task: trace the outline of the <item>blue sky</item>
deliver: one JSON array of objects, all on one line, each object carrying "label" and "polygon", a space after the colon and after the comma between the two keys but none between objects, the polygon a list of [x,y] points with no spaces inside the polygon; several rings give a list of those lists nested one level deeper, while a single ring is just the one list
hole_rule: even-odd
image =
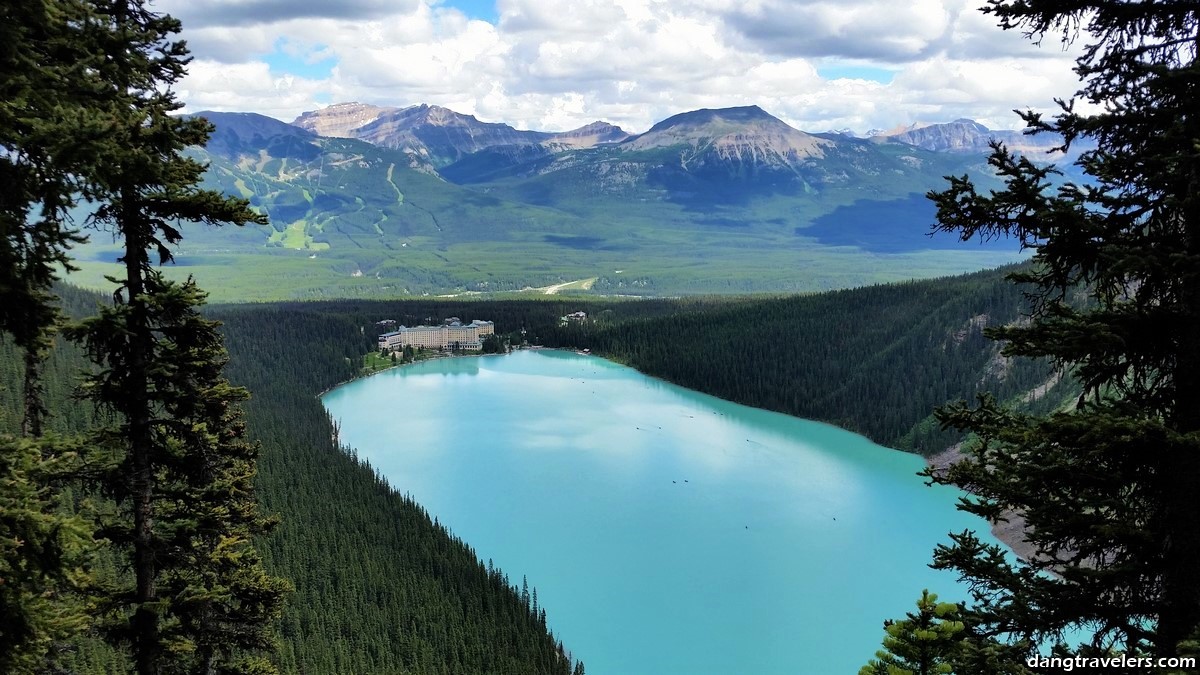
[{"label": "blue sky", "polygon": [[889,68],[849,65],[825,65],[817,67],[817,73],[826,80],[845,79],[853,79],[866,80],[886,84],[890,83],[895,76],[896,71]]},{"label": "blue sky", "polygon": [[601,119],[637,132],[670,115],[695,108],[758,105],[802,130],[867,129],[972,118],[998,129],[1019,125],[1012,108],[1052,109],[1052,98],[1071,95],[1076,81],[1070,67],[1075,53],[1050,40],[1038,48],[1017,33],[1003,31],[975,8],[979,0],[911,0],[902,6],[889,0],[500,0],[160,0],[154,7],[179,17],[195,59],[179,91],[191,110],[255,111],[289,121],[302,112],[344,100],[399,107],[427,102],[526,129],[563,130]]},{"label": "blue sky", "polygon": [[444,3],[444,6],[453,7],[461,11],[469,17],[494,23],[498,20],[498,15],[495,2],[489,2],[485,0],[452,0]]},{"label": "blue sky", "polygon": [[[320,57],[305,57],[305,53],[311,53],[311,49],[299,48],[289,48],[289,43],[286,39],[281,37],[274,43],[272,51],[260,55],[261,60],[269,66],[272,72],[280,74],[287,74],[310,79],[321,79],[330,77],[337,62],[336,57],[331,54]],[[327,46],[319,44],[315,46],[317,51],[327,50]]]}]

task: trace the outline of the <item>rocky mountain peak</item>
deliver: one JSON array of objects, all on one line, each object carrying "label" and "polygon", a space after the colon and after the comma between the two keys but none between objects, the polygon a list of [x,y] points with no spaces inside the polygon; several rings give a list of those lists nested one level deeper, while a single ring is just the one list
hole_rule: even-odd
[{"label": "rocky mountain peak", "polygon": [[756,105],[718,109],[705,109],[677,114],[655,125],[647,132],[622,143],[622,148],[633,151],[683,145],[697,150],[710,149],[720,157],[751,161],[756,164],[791,164],[803,158],[823,156],[823,148],[834,142],[797,130]]},{"label": "rocky mountain peak", "polygon": [[319,110],[304,112],[294,120],[292,124],[322,136],[355,138],[354,131],[374,121],[384,114],[396,110],[396,108],[351,102],[330,105]]},{"label": "rocky mountain peak", "polygon": [[206,149],[213,154],[232,159],[245,154],[257,155],[259,150],[281,145],[300,155],[319,151],[316,134],[309,130],[257,113],[203,111],[188,116],[203,117],[216,127],[206,143]]},{"label": "rocky mountain peak", "polygon": [[582,135],[626,133],[618,126],[602,121],[597,120],[576,129],[556,134],[556,136],[577,136]]},{"label": "rocky mountain peak", "polygon": [[202,111],[187,116],[205,118],[221,131],[228,133],[234,133],[247,138],[257,136],[264,137],[281,136],[296,136],[311,137],[318,134],[297,125],[289,124],[268,116],[256,113]]},{"label": "rocky mountain peak", "polygon": [[1049,135],[1028,136],[1019,131],[1009,130],[993,130],[971,119],[961,118],[949,123],[910,126],[898,131],[891,131],[876,137],[876,141],[895,141],[938,152],[972,152],[985,153],[989,151],[989,143],[994,140],[1002,142],[1012,150],[1036,156],[1044,154],[1061,143],[1061,137]]},{"label": "rocky mountain peak", "polygon": [[483,124],[475,116],[460,113],[441,106],[426,104],[421,104],[397,111],[395,115],[397,119],[403,119],[412,126],[423,124],[442,127],[453,126],[466,127]]},{"label": "rocky mountain peak", "polygon": [[619,127],[603,121],[594,121],[579,128],[554,134],[544,145],[558,147],[565,149],[581,149],[605,143],[616,143],[629,138],[629,134]]},{"label": "rocky mountain peak", "polygon": [[787,127],[786,123],[772,116],[756,105],[716,109],[702,109],[676,114],[654,125],[646,134],[658,132],[677,127],[696,128],[730,128],[757,123],[776,124]]},{"label": "rocky mountain peak", "polygon": [[552,134],[518,130],[507,124],[482,122],[472,115],[463,114],[437,105],[422,104],[404,108],[387,111],[372,121],[354,130],[354,136],[382,147],[398,149],[418,156],[439,168],[454,162],[469,154],[488,148],[504,145],[538,144],[552,137]]}]

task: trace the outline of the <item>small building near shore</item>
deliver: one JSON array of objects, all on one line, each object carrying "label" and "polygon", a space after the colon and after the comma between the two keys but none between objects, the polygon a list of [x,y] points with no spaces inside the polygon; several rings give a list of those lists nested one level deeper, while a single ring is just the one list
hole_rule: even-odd
[{"label": "small building near shore", "polygon": [[470,351],[481,351],[483,337],[494,334],[494,322],[475,320],[465,325],[455,317],[453,320],[438,326],[419,326],[411,327],[399,326],[397,330],[380,335],[378,340],[379,350],[384,351],[399,351],[408,346],[433,349],[453,348]]},{"label": "small building near shore", "polygon": [[587,314],[583,311],[577,311],[564,316],[559,320],[563,323],[572,322],[581,322],[587,320]]}]

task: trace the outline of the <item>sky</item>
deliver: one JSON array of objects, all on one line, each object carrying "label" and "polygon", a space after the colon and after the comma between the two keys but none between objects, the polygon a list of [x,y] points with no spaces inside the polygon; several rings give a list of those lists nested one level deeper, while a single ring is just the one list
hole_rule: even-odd
[{"label": "sky", "polygon": [[1048,35],[1039,46],[1015,31],[1004,31],[978,9],[981,0],[497,0],[157,0],[152,7],[180,18],[194,60],[176,90],[190,112],[205,110],[256,112],[290,122],[301,112],[349,101],[399,107],[427,103],[524,129],[563,131],[602,119],[637,134],[670,115],[694,109],[755,105],[805,131],[886,129],[971,118],[997,130],[1022,126],[1012,109],[1054,110],[1054,97],[1068,97],[1079,87],[1071,69],[1079,48]]}]

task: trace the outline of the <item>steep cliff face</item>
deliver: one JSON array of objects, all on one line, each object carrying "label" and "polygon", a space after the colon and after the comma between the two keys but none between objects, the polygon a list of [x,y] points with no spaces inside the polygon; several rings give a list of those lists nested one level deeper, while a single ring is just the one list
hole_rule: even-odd
[{"label": "steep cliff face", "polygon": [[402,108],[377,106],[355,103],[341,103],[301,114],[292,124],[322,136],[362,139],[380,147],[400,150],[411,155],[417,164],[441,168],[473,153],[500,146],[534,145],[553,140],[561,149],[581,148],[626,137],[624,132],[615,127],[604,129],[591,125],[574,131],[561,134],[518,130],[507,124],[482,122],[472,115],[465,115],[440,106],[424,104]]},{"label": "steep cliff face", "polygon": [[962,159],[900,143],[882,143],[840,134],[808,134],[754,106],[692,111],[675,115],[653,126],[648,132],[613,143],[624,132],[606,123],[593,123],[574,131],[557,134],[538,145],[493,146],[438,169],[440,175],[458,184],[500,183],[490,188],[513,193],[513,198],[541,204],[596,200],[599,195],[618,200],[615,209],[633,199],[707,205],[757,198],[804,198],[829,189],[865,190],[864,194],[900,197],[929,190],[930,180],[947,174],[943,167],[957,166]]},{"label": "steep cliff face", "polygon": [[[969,118],[936,124],[918,123],[886,130],[871,130],[861,137],[846,129],[817,135],[799,131],[755,106],[697,110],[672,116],[639,135],[630,135],[619,127],[600,120],[570,131],[553,133],[519,130],[507,124],[485,122],[440,106],[423,104],[402,108],[355,103],[341,103],[301,114],[291,125],[321,136],[362,139],[382,147],[401,150],[411,155],[414,163],[436,171],[478,152],[512,146],[500,153],[523,157],[588,149],[611,144],[632,152],[678,147],[681,167],[736,167],[740,170],[793,169],[806,161],[823,159],[834,148],[846,149],[844,141],[867,139],[875,143],[899,143],[938,153],[988,154],[990,141],[998,140],[1012,150],[1040,160],[1062,161],[1064,156],[1051,152],[1062,143],[1060,137],[1044,134],[1029,137],[1020,131],[991,129]],[[1091,145],[1081,139],[1065,159],[1071,159]]]},{"label": "steep cliff face", "polygon": [[939,152],[949,151],[962,152],[986,151],[989,140],[999,134],[1006,135],[1012,132],[993,132],[983,125],[968,119],[960,119],[947,124],[916,125],[879,134],[875,137],[896,141]]},{"label": "steep cliff face", "polygon": [[398,108],[378,106],[352,102],[335,104],[319,110],[304,112],[291,123],[321,136],[349,138],[355,138],[355,130],[378,119],[383,114],[395,111]]}]

